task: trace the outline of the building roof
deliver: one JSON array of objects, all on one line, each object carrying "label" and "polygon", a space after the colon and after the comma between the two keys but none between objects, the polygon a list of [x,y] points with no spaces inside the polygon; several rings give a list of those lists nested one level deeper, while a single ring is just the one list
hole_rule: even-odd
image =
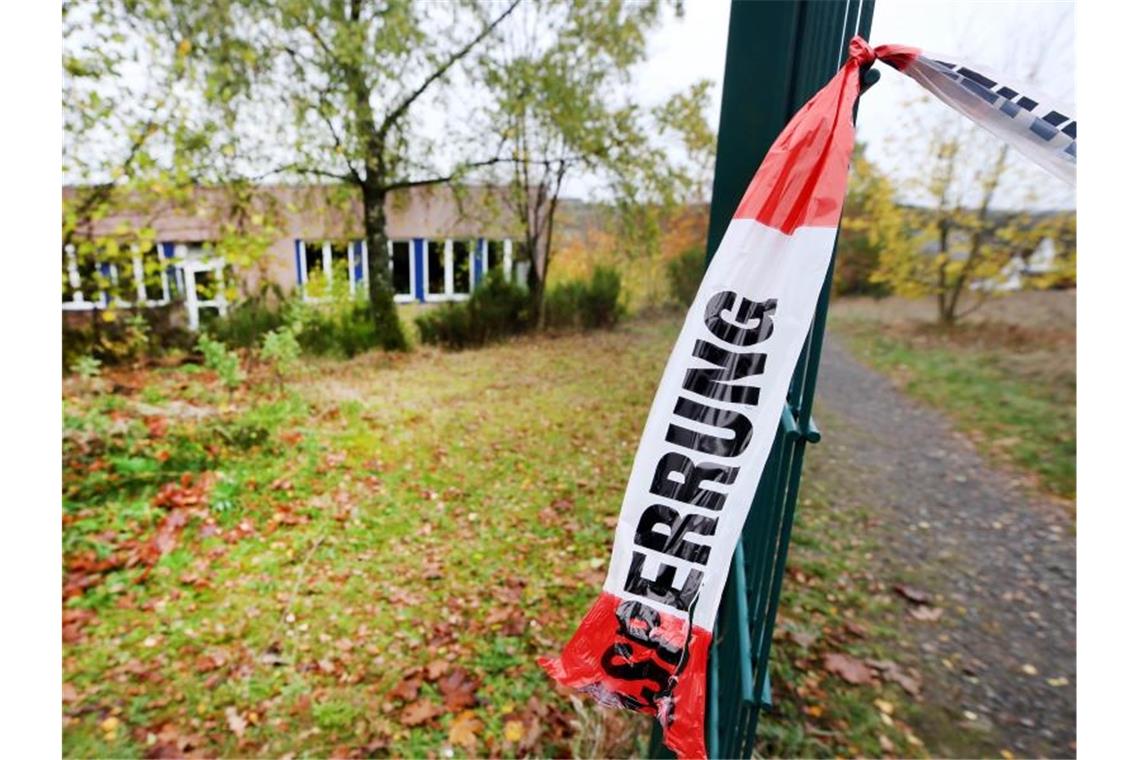
[{"label": "building roof", "polygon": [[[520,225],[510,212],[505,188],[475,185],[439,186],[418,187],[391,191],[386,201],[387,234],[390,238],[475,236],[514,237]],[[196,187],[185,197],[175,200],[150,197],[142,193],[123,195],[115,202],[116,211],[92,223],[86,233],[95,236],[113,235],[125,228],[152,227],[160,240],[203,241],[221,238],[225,225],[242,223],[234,214],[235,189],[222,186]],[[363,237],[363,210],[359,191],[347,185],[318,184],[310,185],[268,185],[255,188],[253,211],[278,228],[278,237],[305,239],[346,239]],[[83,189],[68,185],[62,189],[65,202],[81,193]]]}]

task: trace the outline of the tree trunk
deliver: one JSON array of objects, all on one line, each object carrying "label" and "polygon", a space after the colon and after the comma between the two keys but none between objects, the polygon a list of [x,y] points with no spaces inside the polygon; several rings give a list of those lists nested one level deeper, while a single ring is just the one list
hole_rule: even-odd
[{"label": "tree trunk", "polygon": [[939,226],[939,254],[943,257],[938,270],[938,323],[948,327],[953,325],[954,319],[953,309],[948,300],[948,285],[946,273],[950,253],[949,246],[949,225],[944,219]]},{"label": "tree trunk", "polygon": [[379,182],[374,181],[370,172],[362,188],[365,236],[367,251],[369,299],[377,344],[386,350],[408,350],[408,342],[401,325],[394,300],[394,291],[390,278],[390,262],[386,232],[386,219],[385,210],[386,190]]},{"label": "tree trunk", "polygon": [[545,272],[546,268],[545,253],[539,250],[541,243],[538,235],[527,233],[525,242],[530,256],[530,266],[527,273],[527,287],[530,295],[532,324],[541,329],[545,323],[543,308],[545,285]]}]

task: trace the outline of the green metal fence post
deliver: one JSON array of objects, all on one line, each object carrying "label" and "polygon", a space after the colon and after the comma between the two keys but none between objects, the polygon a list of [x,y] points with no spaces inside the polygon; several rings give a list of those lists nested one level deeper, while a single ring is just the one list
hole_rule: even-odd
[{"label": "green metal fence post", "polygon": [[[709,658],[706,724],[709,757],[742,757],[751,755],[760,710],[769,701],[767,667],[806,446],[821,439],[811,416],[834,266],[834,252],[810,331],[792,381],[782,419],[736,553],[718,615]],[[868,38],[875,0],[785,0],[762,2],[734,1],[731,9],[706,260],[714,256],[737,204],[771,144],[796,111],[838,70],[845,58],[848,40],[856,34]],[[660,728],[655,722],[649,748],[650,757],[673,757],[662,745]]]}]

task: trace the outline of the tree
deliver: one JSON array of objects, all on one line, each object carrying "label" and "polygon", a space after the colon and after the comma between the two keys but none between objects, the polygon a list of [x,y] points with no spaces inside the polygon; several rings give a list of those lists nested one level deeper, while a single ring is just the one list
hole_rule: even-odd
[{"label": "tree", "polygon": [[1021,168],[1012,165],[1008,143],[993,147],[993,138],[955,123],[944,132],[932,132],[930,140],[930,161],[923,166],[929,172],[919,185],[933,200],[931,207],[915,207],[904,210],[906,236],[893,235],[894,243],[882,249],[870,282],[887,284],[893,292],[907,297],[936,296],[938,322],[949,327],[986,304],[990,298],[1003,292],[998,283],[1016,257],[1036,248],[1046,230],[1032,224],[1029,212],[1004,212],[993,209],[994,194]]},{"label": "tree", "polygon": [[659,230],[658,215],[671,209],[693,184],[693,173],[670,156],[666,144],[650,136],[670,129],[679,133],[693,151],[707,150],[714,141],[701,112],[709,94],[709,83],[701,83],[688,92],[678,94],[661,108],[647,112],[626,89],[633,66],[645,57],[646,35],[661,17],[661,2],[626,3],[615,0],[533,0],[503,27],[501,44],[479,57],[483,76],[495,101],[486,127],[505,146],[507,171],[491,165],[484,171],[490,181],[506,185],[505,206],[518,221],[525,253],[532,262],[527,274],[534,316],[540,322],[547,278],[554,252],[552,244],[559,201],[569,177],[596,177],[605,183],[627,239],[643,250]]},{"label": "tree", "polygon": [[910,243],[902,208],[898,204],[895,186],[888,176],[866,157],[865,144],[857,143],[853,152],[839,240],[839,248],[834,276],[834,286],[837,293],[843,295],[885,295],[889,290],[882,281],[873,281],[872,276],[878,268],[884,251],[905,251]]},{"label": "tree", "polygon": [[[385,205],[392,191],[456,181],[473,168],[499,160],[493,153],[473,160],[459,160],[449,154],[458,141],[422,128],[423,108],[431,96],[446,97],[446,84],[463,78],[462,65],[521,2],[431,4],[400,0],[379,4],[355,0],[328,3],[317,0],[212,0],[192,4],[167,0],[124,0],[134,23],[149,35],[173,42],[188,58],[186,81],[192,82],[205,102],[222,110],[222,125],[243,156],[245,175],[259,180],[272,175],[318,178],[351,188],[361,204],[369,270],[369,296],[378,342],[388,350],[407,347],[395,309],[389,271]],[[440,158],[452,160],[450,169],[439,170]]]},{"label": "tree", "polygon": [[143,34],[132,15],[131,4],[108,0],[89,0],[83,3],[67,2],[63,8],[63,110],[64,116],[63,173],[68,186],[64,194],[61,243],[64,301],[71,299],[74,275],[79,272],[85,297],[98,290],[108,295],[106,308],[89,312],[96,333],[103,322],[115,322],[119,303],[134,304],[139,297],[134,276],[138,271],[147,289],[156,284],[167,263],[151,253],[155,243],[154,219],[171,208],[213,215],[219,232],[214,252],[238,266],[249,266],[266,249],[276,220],[274,209],[258,199],[250,182],[232,181],[217,186],[211,204],[195,204],[194,188],[231,178],[237,153],[232,141],[218,127],[213,114],[182,86],[188,67],[188,47],[162,36]]},{"label": "tree", "polygon": [[[1051,231],[1051,225],[1044,224],[1030,211],[1039,201],[1039,189],[1051,190],[1058,182],[978,126],[940,106],[928,108],[929,94],[908,105],[910,141],[925,146],[925,157],[899,169],[911,173],[900,181],[900,188],[916,201],[903,210],[905,236],[892,235],[894,242],[882,250],[871,281],[888,285],[895,292],[908,297],[935,296],[938,322],[949,327],[984,306],[994,296],[1003,294],[1002,281]],[[1050,21],[1026,13],[1016,20],[1017,35],[1012,39],[1003,71],[1021,76],[1032,92],[1039,73],[1047,63],[1062,60],[1071,49],[1072,13],[1056,16],[1052,28],[1040,27]],[[1035,56],[1017,55],[1021,46],[1031,46]],[[964,35],[961,49],[968,50],[970,37]],[[1008,208],[997,208],[998,200]]]}]

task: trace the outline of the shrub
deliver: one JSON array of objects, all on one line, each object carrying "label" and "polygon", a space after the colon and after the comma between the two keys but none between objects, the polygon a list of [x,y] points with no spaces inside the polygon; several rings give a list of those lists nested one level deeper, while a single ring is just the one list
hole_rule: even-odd
[{"label": "shrub", "polygon": [[545,326],[552,329],[592,329],[613,327],[622,315],[623,309],[621,302],[621,277],[617,269],[601,266],[594,269],[588,281],[568,281],[549,288],[544,299]]},{"label": "shrub", "polygon": [[89,355],[78,357],[73,366],[74,372],[81,378],[86,381],[90,381],[98,378],[101,374],[101,368],[102,362],[93,356]]},{"label": "shrub", "polygon": [[622,316],[623,310],[620,300],[622,283],[620,274],[615,268],[599,266],[593,270],[590,281],[581,298],[579,310],[581,325],[587,329],[612,328]]},{"label": "shrub", "polygon": [[506,282],[499,271],[493,271],[483,279],[467,301],[447,303],[419,316],[415,320],[422,342],[452,349],[460,349],[479,346],[525,331],[530,325],[530,300],[525,288]]},{"label": "shrub", "polygon": [[584,300],[585,283],[578,280],[573,280],[556,284],[548,288],[543,300],[544,320],[545,326],[550,329],[572,329],[578,327],[579,306]]},{"label": "shrub", "polygon": [[[378,344],[369,304],[365,297],[350,295],[346,285],[321,291],[328,297],[320,302],[307,302],[298,296],[284,300],[278,287],[272,285],[272,293],[264,288],[261,293],[236,305],[223,317],[217,317],[208,322],[208,331],[216,339],[233,348],[249,348],[264,347],[265,337],[288,329],[304,354],[327,355],[349,358],[372,348]],[[275,308],[274,301],[282,305]]]},{"label": "shrub", "polygon": [[671,295],[676,302],[685,307],[689,306],[695,299],[705,272],[705,251],[697,246],[685,250],[677,257],[668,262],[668,276]]},{"label": "shrub", "polygon": [[205,367],[216,372],[226,388],[232,393],[245,380],[245,374],[240,367],[240,360],[236,353],[229,351],[223,343],[213,340],[206,334],[202,334],[198,339],[197,348],[203,354]]},{"label": "shrub", "polygon": [[283,303],[285,299],[279,286],[273,284],[263,286],[259,293],[240,302],[229,309],[224,317],[219,316],[210,320],[207,324],[208,330],[214,337],[232,348],[252,348],[259,345],[264,335],[280,328],[285,324],[284,310],[273,305]]},{"label": "shrub", "polygon": [[263,335],[260,357],[272,366],[279,388],[283,386],[284,376],[295,368],[301,353],[301,348],[292,327],[283,327]]},{"label": "shrub", "polygon": [[297,340],[304,352],[313,355],[327,355],[349,358],[375,347],[378,343],[369,303],[363,297],[355,298],[335,298],[327,303],[306,303],[298,299],[288,302],[287,321],[293,325]]},{"label": "shrub", "polygon": [[155,356],[168,349],[188,349],[193,346],[194,336],[176,324],[181,313],[177,307],[164,307],[140,309],[95,310],[89,313],[67,312],[63,314],[62,346],[64,367],[72,367],[80,357],[88,355],[98,359],[106,366],[132,363],[149,356]]}]

